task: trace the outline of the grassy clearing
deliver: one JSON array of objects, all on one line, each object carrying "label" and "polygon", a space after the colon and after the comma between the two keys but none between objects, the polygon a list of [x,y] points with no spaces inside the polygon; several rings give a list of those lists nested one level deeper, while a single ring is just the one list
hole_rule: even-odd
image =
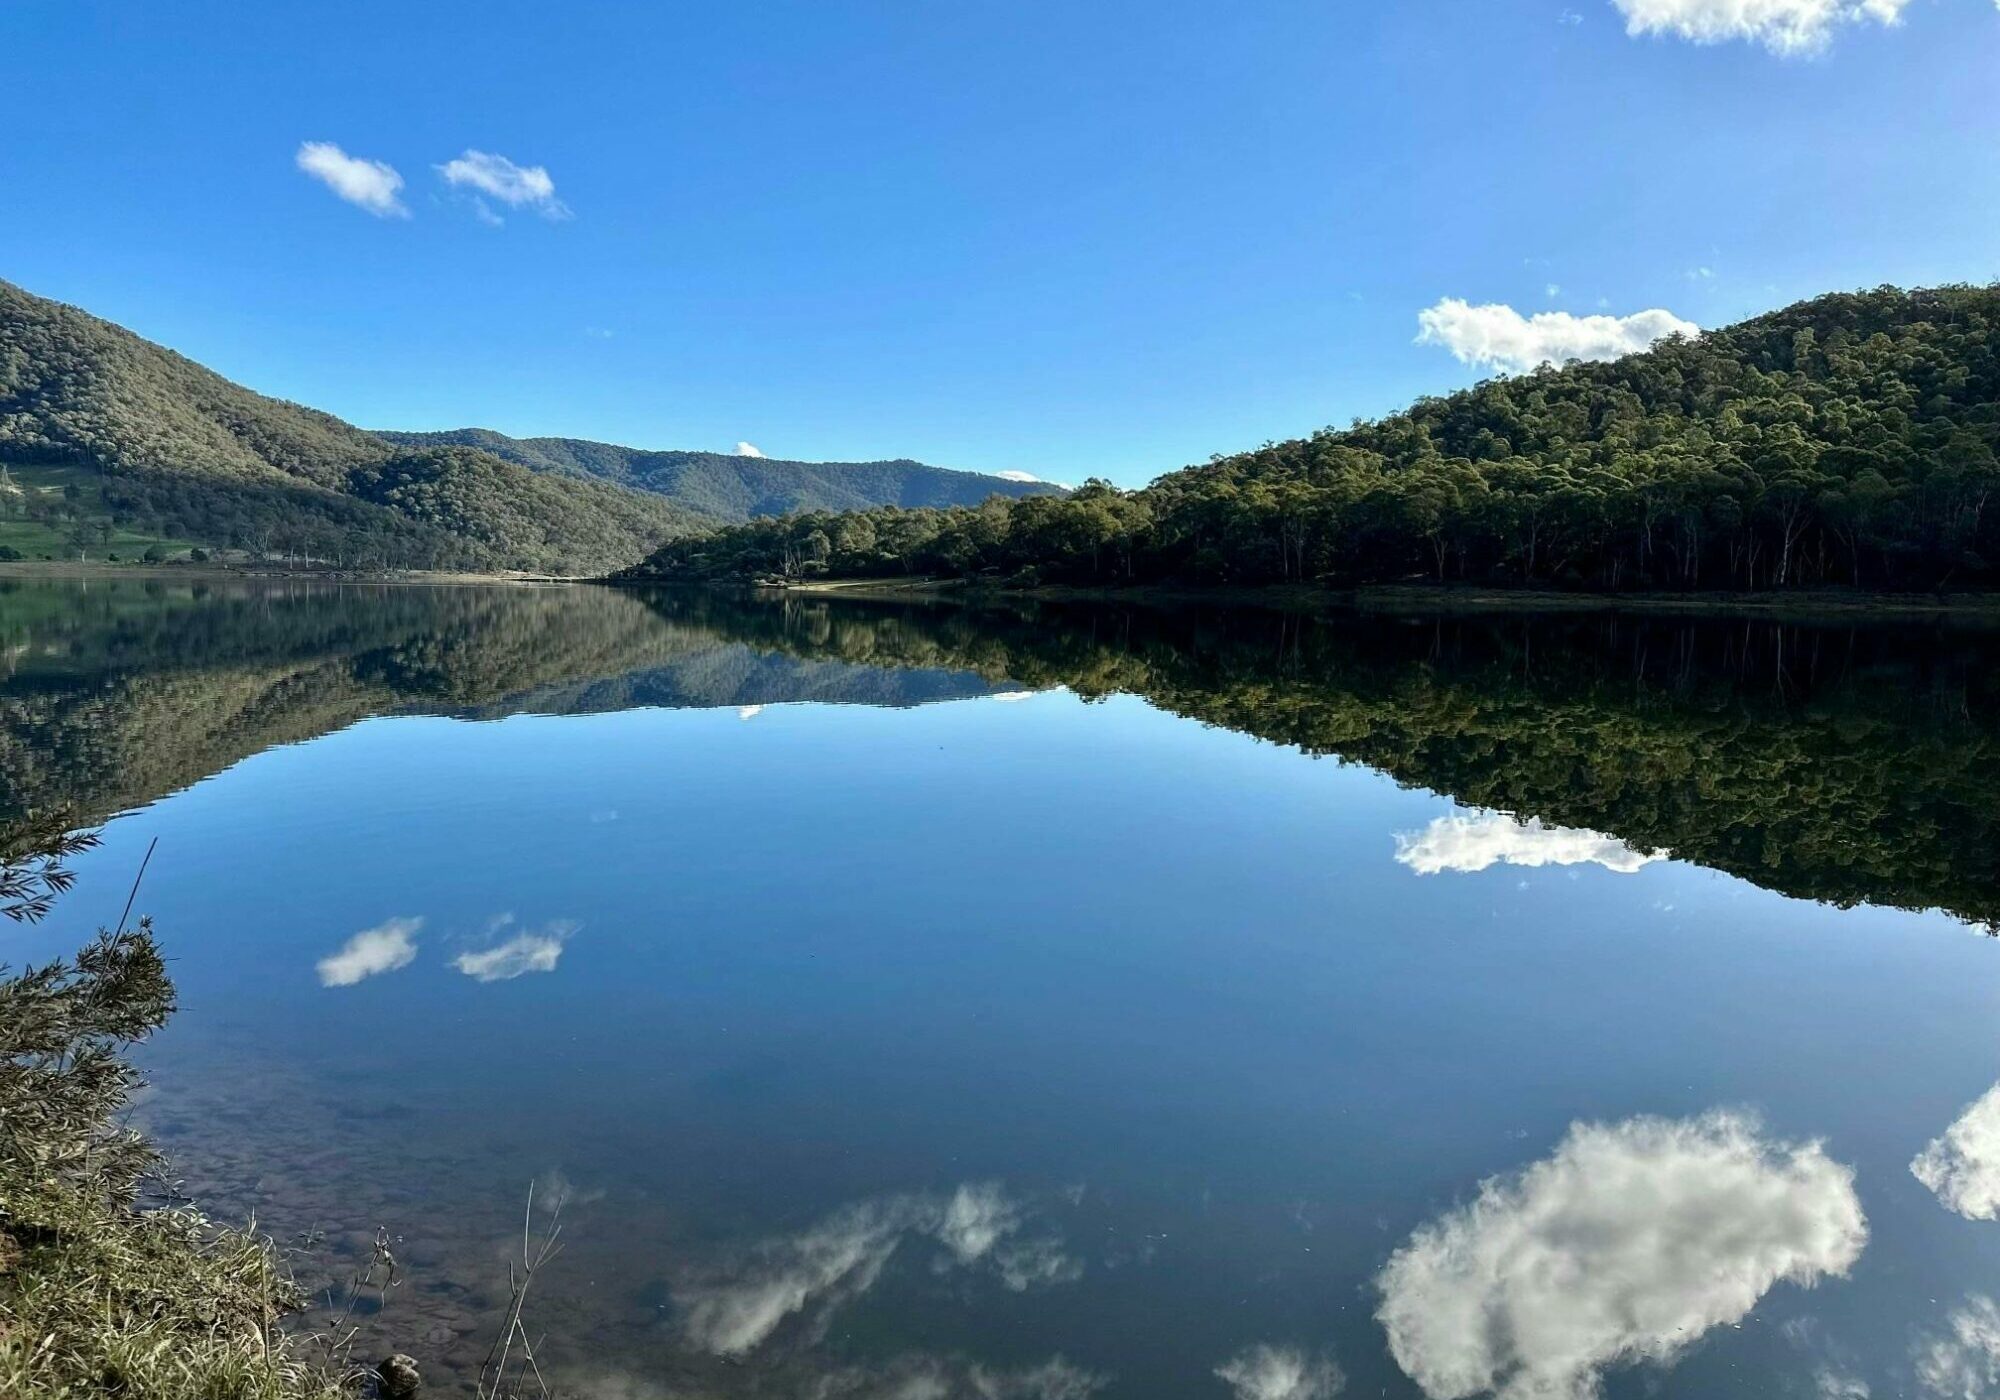
[{"label": "grassy clearing", "polygon": [[8,558],[7,550],[27,561],[135,561],[155,546],[169,558],[182,557],[194,546],[190,542],[129,528],[114,521],[102,501],[100,474],[72,465],[8,463],[0,480],[0,559]]}]

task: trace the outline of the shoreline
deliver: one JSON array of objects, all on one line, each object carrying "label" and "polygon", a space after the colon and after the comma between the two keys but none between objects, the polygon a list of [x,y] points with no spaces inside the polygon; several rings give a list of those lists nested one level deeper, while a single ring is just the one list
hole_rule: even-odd
[{"label": "shoreline", "polygon": [[1455,614],[1560,613],[1643,613],[1663,615],[1758,616],[1804,619],[1962,618],[2000,622],[2000,592],[1906,594],[1817,590],[1780,593],[1594,593],[1407,584],[1385,584],[1336,589],[1307,585],[1205,586],[1151,584],[1122,587],[1049,585],[1012,588],[959,579],[879,578],[801,582],[783,585],[624,580],[605,580],[614,586],[713,589],[877,601],[963,601],[1126,602],[1149,606],[1216,604],[1295,612],[1331,612]]},{"label": "shoreline", "polygon": [[562,586],[595,584],[624,589],[667,588],[892,602],[941,601],[976,603],[1011,601],[1130,603],[1145,606],[1217,605],[1299,613],[1444,614],[1596,613],[1778,618],[1802,620],[1949,619],[2000,622],[2000,592],[1888,593],[1819,589],[1782,592],[1604,593],[1405,583],[1333,588],[1297,584],[1084,586],[1052,584],[1016,587],[955,578],[865,578],[803,581],[784,584],[724,581],[649,580],[507,572],[303,569],[269,565],[107,563],[100,561],[0,561],[0,579],[97,580],[129,578],[191,581],[256,580],[404,586]]},{"label": "shoreline", "polygon": [[171,579],[195,581],[238,580],[246,579],[300,581],[340,584],[467,585],[505,584],[518,585],[580,584],[594,581],[589,578],[513,572],[486,573],[461,571],[303,569],[268,565],[189,564],[128,564],[99,561],[0,561],[0,579],[96,580],[122,578]]}]

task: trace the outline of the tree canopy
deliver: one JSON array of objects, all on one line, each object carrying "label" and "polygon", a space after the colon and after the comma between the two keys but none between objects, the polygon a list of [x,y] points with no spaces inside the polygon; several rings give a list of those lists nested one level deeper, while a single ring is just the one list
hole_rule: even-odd
[{"label": "tree canopy", "polygon": [[1604,589],[1753,590],[1804,585],[1912,589],[2000,584],[2000,512],[1989,511],[2000,477],[2000,287],[1950,287],[1828,295],[1692,339],[1672,338],[1641,354],[1499,378],[1385,418],[1212,460],[1128,492],[1094,480],[1065,499],[1037,498],[954,509],[808,513],[673,540],[628,576],[665,580],[917,574],[1093,584],[1165,580],[1185,584],[1306,582],[1339,586],[1410,580]]}]

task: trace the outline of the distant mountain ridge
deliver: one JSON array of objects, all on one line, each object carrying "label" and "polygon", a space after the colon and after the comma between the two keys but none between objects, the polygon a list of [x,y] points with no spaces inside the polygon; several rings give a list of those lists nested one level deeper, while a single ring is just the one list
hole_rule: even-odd
[{"label": "distant mountain ridge", "polygon": [[380,431],[376,435],[397,446],[420,448],[451,446],[473,448],[539,472],[605,481],[661,496],[718,521],[734,522],[801,511],[847,511],[890,505],[906,508],[940,508],[978,504],[993,496],[1062,495],[1061,486],[931,466],[909,459],[857,462],[811,462],[688,450],[648,450],[582,439],[555,437],[514,438],[482,427],[435,432]]},{"label": "distant mountain ridge", "polygon": [[586,575],[629,565],[677,535],[794,509],[965,503],[1056,489],[908,463],[798,464],[703,453],[652,453],[568,439],[513,440],[496,433],[376,434],[314,409],[261,395],[109,321],[0,281],[0,558],[173,556],[195,546],[258,558],[286,556],[356,567],[448,568]]}]

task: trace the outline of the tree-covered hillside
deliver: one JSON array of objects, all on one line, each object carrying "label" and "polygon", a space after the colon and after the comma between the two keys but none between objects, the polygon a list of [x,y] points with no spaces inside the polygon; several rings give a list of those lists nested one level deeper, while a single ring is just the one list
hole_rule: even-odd
[{"label": "tree-covered hillside", "polygon": [[818,463],[693,451],[650,451],[579,439],[546,437],[518,439],[485,429],[472,428],[432,433],[382,432],[381,437],[403,446],[453,445],[475,448],[537,471],[602,480],[668,497],[683,507],[722,522],[807,511],[853,511],[885,506],[909,508],[971,506],[996,495],[1010,498],[1061,493],[1057,486],[935,467],[906,459],[847,463]]},{"label": "tree-covered hillside", "polygon": [[1439,581],[1585,588],[1738,589],[1833,585],[1879,588],[1995,587],[2000,576],[2000,287],[1955,287],[1829,295],[1689,340],[1674,338],[1636,356],[1493,380],[1381,420],[1258,449],[1171,474],[1134,493],[1094,481],[1067,499],[1038,498],[943,511],[878,511],[761,522],[671,542],[631,576],[656,579],[921,573],[1094,583],[1162,580],[1191,583]]},{"label": "tree-covered hillside", "polygon": [[665,500],[602,482],[550,478],[475,449],[396,446],[323,413],[259,395],[108,322],[0,282],[0,463],[32,483],[40,471],[64,475],[60,492],[0,493],[0,514],[38,512],[65,542],[81,523],[102,521],[137,533],[260,555],[284,554],[346,564],[597,572],[630,562],[697,518]]}]

